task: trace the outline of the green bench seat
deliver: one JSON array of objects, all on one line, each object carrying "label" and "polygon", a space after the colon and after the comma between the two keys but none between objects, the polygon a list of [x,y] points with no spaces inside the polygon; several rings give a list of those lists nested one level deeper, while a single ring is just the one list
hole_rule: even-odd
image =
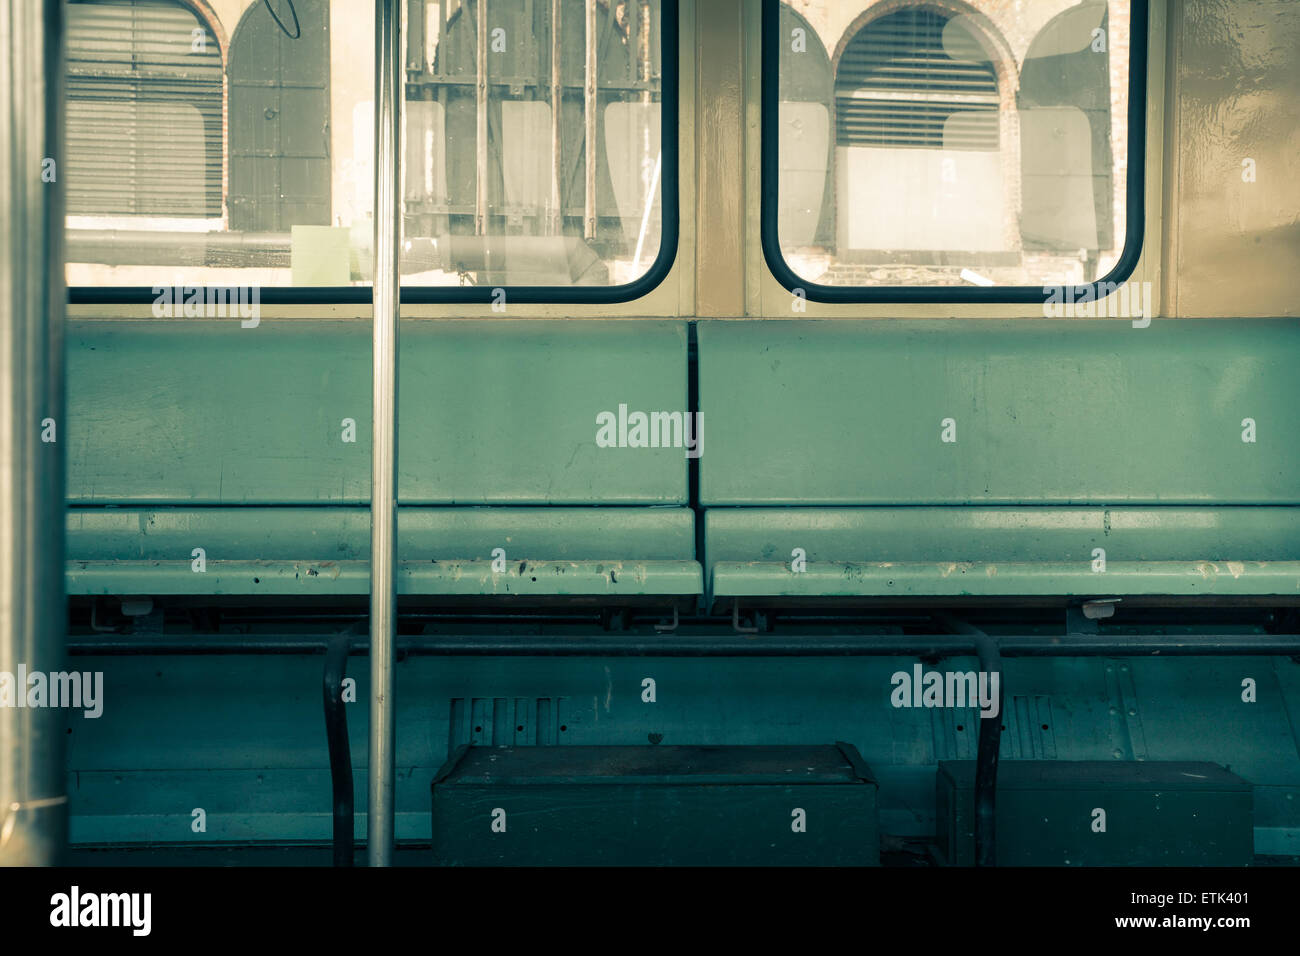
[{"label": "green bench seat", "polygon": [[[350,596],[369,590],[370,328],[364,321],[266,320],[247,330],[236,320],[140,321],[81,320],[68,327],[68,588],[70,595],[215,595]],[[703,575],[694,553],[694,514],[687,506],[687,459],[684,447],[616,447],[597,441],[602,412],[687,412],[687,331],[681,322],[405,321],[401,331],[399,418],[399,593],[410,596],[614,597],[698,596]],[[194,548],[204,549],[205,572],[192,570]]]},{"label": "green bench seat", "polygon": [[698,324],[700,403],[709,438],[700,465],[708,590],[714,603],[889,597],[1200,595],[1300,599],[1300,413],[1291,397],[1300,351],[1300,322],[1281,320],[1155,322],[1143,330],[1115,321],[711,321]]}]

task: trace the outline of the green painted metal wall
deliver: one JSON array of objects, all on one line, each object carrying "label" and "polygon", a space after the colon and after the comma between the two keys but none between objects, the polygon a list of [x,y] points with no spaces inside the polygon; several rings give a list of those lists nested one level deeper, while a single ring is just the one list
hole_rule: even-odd
[{"label": "green painted metal wall", "polygon": [[[481,566],[502,536],[529,561],[667,561],[674,571],[641,593],[691,595],[730,572],[734,594],[780,596],[790,548],[808,549],[807,597],[867,593],[894,562],[936,572],[913,580],[908,596],[1022,594],[986,568],[1010,565],[1044,597],[1087,592],[1093,547],[1105,547],[1115,570],[1105,589],[1181,567],[1191,582],[1205,563],[1232,596],[1294,595],[1300,439],[1290,389],[1300,338],[1295,322],[1155,323],[1145,330],[1118,323],[701,323],[697,332],[705,443],[699,466],[702,512],[689,507],[688,463],[681,449],[596,449],[596,413],[618,407],[687,412],[687,331],[684,323],[411,323],[402,358],[403,560],[457,567],[473,593],[494,594],[499,581]],[[70,590],[82,594],[254,594],[246,581],[230,590],[196,589],[186,568],[192,539],[212,540],[237,577],[257,576],[256,563],[351,562],[346,594],[364,594],[369,389],[366,327],[352,323],[278,322],[250,330],[228,323],[74,323],[70,337]],[[974,757],[976,719],[971,712],[892,708],[890,677],[912,659],[755,659],[410,658],[398,663],[398,838],[428,839],[429,781],[453,744],[854,743],[880,778],[881,831],[898,837],[934,833],[936,762]],[[72,834],[77,843],[326,840],[329,833],[329,780],[320,694],[322,660],[317,656],[75,657],[78,667],[105,672],[104,716],[70,715]],[[1211,760],[1254,785],[1256,853],[1300,854],[1300,755],[1290,715],[1300,709],[1300,665],[1288,658],[1010,660],[1005,665],[1007,759]],[[365,706],[349,708],[360,811],[366,734]],[[847,591],[834,563],[873,570]],[[357,444],[340,441],[341,418],[358,420]],[[956,419],[957,442],[941,441],[942,419]],[[1256,442],[1242,442],[1242,418],[1256,420]],[[643,678],[656,678],[657,701],[642,701]],[[355,658],[350,673],[365,688],[366,659]],[[1151,594],[1201,594],[1158,582]],[[206,810],[207,831],[193,832],[193,809]],[[1245,678],[1257,683],[1257,701],[1241,700]],[[700,513],[706,525],[702,555],[693,537]]]},{"label": "green painted metal wall", "polygon": [[[974,758],[978,719],[974,711],[893,708],[891,674],[914,666],[915,659],[492,659],[408,657],[398,664],[397,834],[400,840],[428,841],[429,785],[453,743],[536,743],[540,728],[516,733],[514,702],[546,700],[555,712],[553,744],[650,744],[652,736],[667,744],[806,744],[845,740],[858,748],[880,782],[881,831],[889,835],[922,836],[933,834],[936,761]],[[73,658],[76,667],[105,671],[104,715],[95,720],[70,715],[69,782],[74,843],[329,840],[331,796],[320,695],[321,657],[215,657]],[[1300,665],[1289,659],[1011,659],[1005,663],[1002,755],[1007,759],[1204,760],[1223,765],[1255,787],[1255,852],[1300,855],[1300,757],[1289,717],[1300,709]],[[358,836],[364,835],[365,703],[349,705],[348,715],[357,788]],[[368,678],[365,658],[353,658],[348,672],[364,689]],[[1256,680],[1257,703],[1242,702],[1241,680]],[[206,809],[207,832],[192,832],[192,809]],[[642,701],[642,680],[656,679],[656,702]],[[955,659],[944,666],[972,670],[975,661]]]}]

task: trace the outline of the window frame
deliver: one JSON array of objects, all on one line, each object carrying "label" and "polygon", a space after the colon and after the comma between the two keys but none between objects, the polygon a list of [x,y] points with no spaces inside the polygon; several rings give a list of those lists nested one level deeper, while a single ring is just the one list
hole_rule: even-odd
[{"label": "window frame", "polygon": [[[803,280],[792,270],[781,251],[778,232],[780,124],[775,121],[780,109],[781,0],[762,0],[761,52],[760,165],[761,192],[760,215],[760,242],[765,265],[780,285],[792,294],[798,290],[810,301],[831,304],[898,303],[930,304],[973,303],[993,304],[1045,303],[1059,286],[958,287],[954,286],[835,286]],[[1112,271],[1092,282],[1072,287],[1074,300],[1098,297],[1102,285],[1123,283],[1131,277],[1141,259],[1145,229],[1146,103],[1148,62],[1149,0],[1130,0],[1128,119],[1128,156],[1125,195],[1127,210],[1125,243]]]},{"label": "window frame", "polygon": [[[649,294],[669,276],[677,257],[680,227],[679,171],[679,103],[680,43],[679,0],[660,0],[662,62],[660,138],[663,160],[660,176],[662,227],[659,252],[643,275],[630,283],[607,286],[419,286],[398,284],[399,304],[492,304],[497,291],[503,289],[508,302],[522,304],[615,304],[631,302]],[[364,304],[373,302],[373,285],[362,286],[262,287],[259,294],[260,303],[274,305],[311,305]],[[157,297],[150,286],[68,286],[68,304],[151,304]],[[235,289],[239,287],[195,286],[204,289]]]}]

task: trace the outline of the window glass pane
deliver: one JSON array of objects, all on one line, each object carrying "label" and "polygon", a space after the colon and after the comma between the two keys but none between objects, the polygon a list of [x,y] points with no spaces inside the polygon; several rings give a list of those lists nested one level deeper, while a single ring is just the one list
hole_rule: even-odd
[{"label": "window glass pane", "polygon": [[[373,269],[373,9],[369,3],[329,0],[236,0],[198,5],[177,0],[68,0],[68,283],[72,286],[367,286]],[[663,57],[660,0],[407,0],[402,284],[434,286],[612,286],[646,275],[659,254],[663,231],[663,163],[661,127]]]},{"label": "window glass pane", "polygon": [[[434,0],[414,6],[425,22],[412,22],[408,47],[404,181],[406,256],[402,282],[413,285],[622,285],[643,276],[659,254],[662,233],[661,54],[660,2],[651,0],[491,0],[481,5],[471,0]],[[586,79],[593,66],[596,83],[588,89]]]},{"label": "window glass pane", "polygon": [[370,244],[369,194],[373,187],[368,153],[360,162],[354,146],[356,113],[373,98],[373,13],[368,4],[323,0],[246,0],[198,5],[172,0],[68,0],[67,8],[68,111],[65,171],[68,200],[68,283],[72,286],[237,286],[346,285],[363,282],[362,265]]},{"label": "window glass pane", "polygon": [[1035,286],[1089,283],[1108,275],[1124,247],[1130,13],[1128,0],[1044,0],[1012,4],[997,0],[902,3],[892,0],[795,0],[780,5],[777,228],[781,253],[797,278],[833,286]]}]

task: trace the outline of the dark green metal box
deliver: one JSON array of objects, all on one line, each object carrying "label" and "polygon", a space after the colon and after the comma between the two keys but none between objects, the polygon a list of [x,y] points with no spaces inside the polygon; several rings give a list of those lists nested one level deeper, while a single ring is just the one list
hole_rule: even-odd
[{"label": "dark green metal box", "polygon": [[445,865],[654,866],[879,865],[877,783],[855,748],[842,742],[833,746],[551,746],[458,748],[431,784],[434,862]]},{"label": "dark green metal box", "polygon": [[[1059,866],[1230,866],[1250,864],[1253,853],[1253,792],[1250,784],[1216,764],[1199,762],[1004,761],[999,764],[996,797],[996,862],[1000,865]],[[941,761],[938,766],[937,817],[939,850],[947,862],[962,865],[974,864],[974,761]]]}]

